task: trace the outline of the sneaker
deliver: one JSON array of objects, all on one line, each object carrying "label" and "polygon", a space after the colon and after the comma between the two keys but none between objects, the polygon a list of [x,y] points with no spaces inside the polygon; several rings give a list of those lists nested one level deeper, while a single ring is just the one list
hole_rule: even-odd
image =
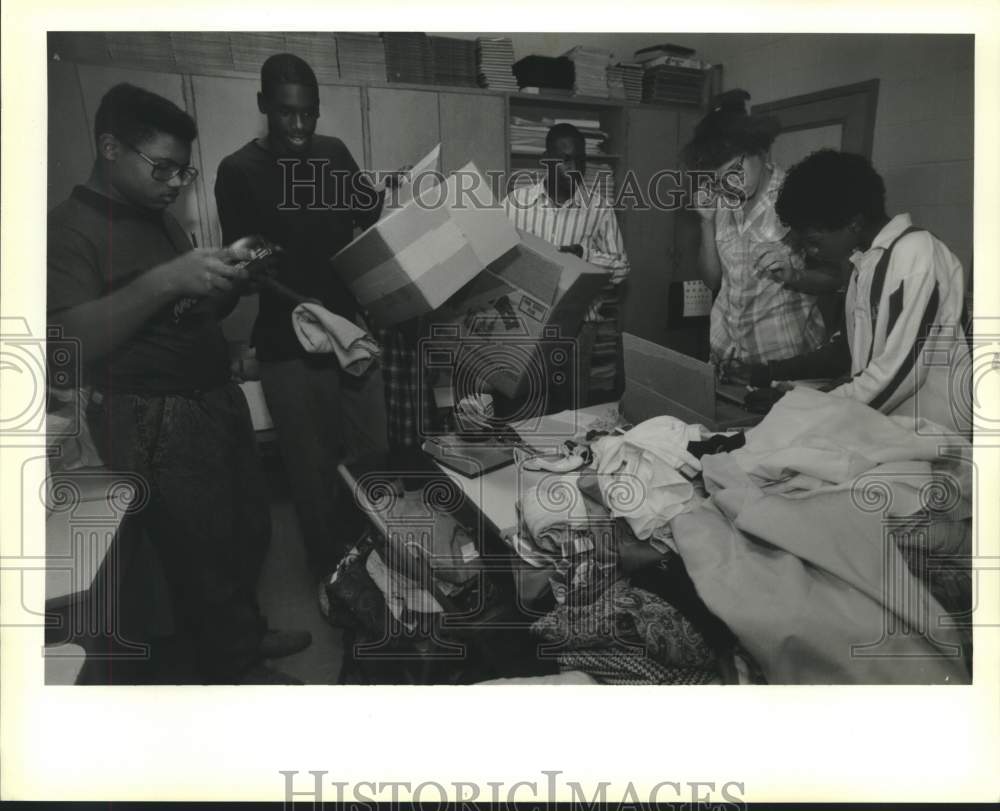
[{"label": "sneaker", "polygon": [[259,664],[252,667],[243,674],[238,684],[247,685],[265,685],[269,684],[284,685],[303,685],[304,682],[284,672]]},{"label": "sneaker", "polygon": [[291,631],[267,630],[261,639],[258,646],[258,655],[263,659],[272,659],[286,657],[308,648],[312,641],[311,633],[307,631]]}]

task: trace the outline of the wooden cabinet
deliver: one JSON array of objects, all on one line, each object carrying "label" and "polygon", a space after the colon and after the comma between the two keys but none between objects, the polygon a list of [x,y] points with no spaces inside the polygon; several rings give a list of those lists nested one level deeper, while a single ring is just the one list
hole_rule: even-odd
[{"label": "wooden cabinet", "polygon": [[433,91],[370,87],[367,91],[367,116],[370,150],[367,167],[374,171],[391,171],[408,164],[413,164],[440,142],[441,136],[438,103],[438,93]]},{"label": "wooden cabinet", "polygon": [[60,62],[50,62],[48,76],[48,96],[47,205],[49,210],[67,198],[75,186],[85,181],[90,173],[95,156],[95,146],[92,123],[83,105],[76,65]]},{"label": "wooden cabinet", "polygon": [[631,270],[623,296],[622,317],[625,330],[653,342],[662,343],[666,327],[666,312],[668,289],[672,275],[675,212],[668,208],[677,185],[662,171],[676,168],[678,129],[678,113],[668,110],[635,108],[628,111],[626,151],[628,170],[634,179],[634,188],[640,192],[638,197],[622,197],[626,207],[623,213],[624,239],[631,263]]},{"label": "wooden cabinet", "polygon": [[505,102],[504,97],[474,93],[440,92],[439,97],[439,114],[442,149],[442,170],[446,175],[471,161],[483,172],[501,172],[505,170],[507,143],[505,118]]}]

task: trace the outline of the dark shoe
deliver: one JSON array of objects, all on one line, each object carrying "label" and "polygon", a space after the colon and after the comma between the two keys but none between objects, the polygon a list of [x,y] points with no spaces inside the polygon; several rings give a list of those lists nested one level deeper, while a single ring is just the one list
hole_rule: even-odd
[{"label": "dark shoe", "polygon": [[312,643],[311,633],[307,631],[289,631],[267,630],[258,645],[258,654],[263,659],[274,659],[289,656],[305,649]]},{"label": "dark shoe", "polygon": [[303,685],[304,682],[281,671],[273,669],[263,665],[255,665],[245,672],[241,678],[238,684],[247,685],[265,685],[269,684],[284,685]]}]

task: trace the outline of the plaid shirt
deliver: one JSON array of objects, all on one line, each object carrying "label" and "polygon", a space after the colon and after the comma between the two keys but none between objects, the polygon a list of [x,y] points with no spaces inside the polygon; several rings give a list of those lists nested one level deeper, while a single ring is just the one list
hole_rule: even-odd
[{"label": "plaid shirt", "polygon": [[716,360],[736,359],[748,363],[757,363],[788,358],[811,351],[820,345],[825,335],[824,324],[815,297],[790,290],[768,276],[756,273],[754,264],[764,250],[775,247],[790,252],[781,242],[787,231],[778,218],[774,206],[785,175],[780,168],[771,166],[771,176],[765,192],[750,211],[721,209],[716,221],[716,244],[723,272],[721,286],[712,308],[710,337],[712,354]]},{"label": "plaid shirt", "polygon": [[380,360],[383,376],[388,425],[387,430],[388,445],[391,451],[420,447],[434,408],[433,393],[429,387],[420,387],[420,370],[417,341],[398,329],[380,329],[374,334],[381,347],[382,352]]}]

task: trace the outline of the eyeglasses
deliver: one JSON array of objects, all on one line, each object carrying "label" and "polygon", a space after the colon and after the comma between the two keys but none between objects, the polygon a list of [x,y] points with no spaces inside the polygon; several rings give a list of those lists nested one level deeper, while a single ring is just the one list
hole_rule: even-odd
[{"label": "eyeglasses", "polygon": [[180,166],[171,161],[157,161],[146,154],[130,143],[123,142],[143,160],[152,167],[151,172],[153,179],[162,182],[167,182],[179,176],[182,186],[190,185],[198,176],[199,171],[192,166]]}]

